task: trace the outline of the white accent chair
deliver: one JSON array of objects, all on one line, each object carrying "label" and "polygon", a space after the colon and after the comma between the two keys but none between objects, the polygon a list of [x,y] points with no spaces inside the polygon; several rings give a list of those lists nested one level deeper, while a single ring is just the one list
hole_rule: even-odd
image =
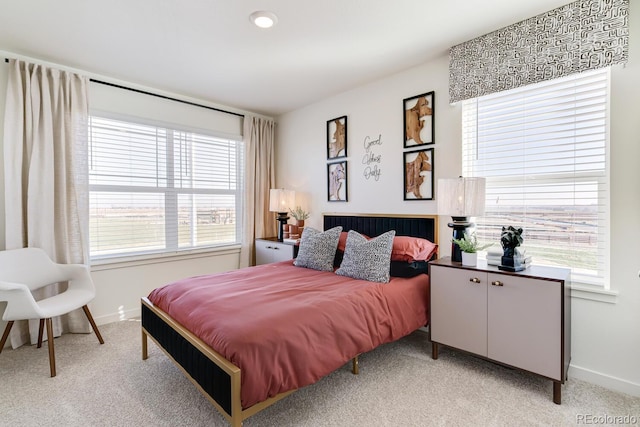
[{"label": "white accent chair", "polygon": [[[100,343],[105,343],[96,325],[87,305],[95,296],[95,288],[87,266],[79,264],[55,264],[41,248],[24,248],[19,249],[0,251],[0,301],[6,301],[7,305],[2,319],[8,321],[0,342],[0,353],[1,353],[15,320],[39,319],[38,348],[42,347],[43,327],[46,320],[51,378],[56,376],[52,317],[63,315],[79,308],[83,309]],[[68,282],[67,290],[51,297],[36,301],[30,292],[57,282]]]}]

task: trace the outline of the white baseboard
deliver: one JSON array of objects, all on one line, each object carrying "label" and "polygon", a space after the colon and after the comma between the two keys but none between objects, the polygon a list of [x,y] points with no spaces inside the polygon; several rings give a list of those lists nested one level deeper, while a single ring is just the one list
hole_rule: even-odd
[{"label": "white baseboard", "polygon": [[106,324],[125,320],[133,318],[141,317],[141,308],[137,308],[124,311],[120,311],[116,313],[95,317],[94,319],[97,325],[102,325]]},{"label": "white baseboard", "polygon": [[598,372],[585,368],[571,364],[569,370],[569,380],[573,378],[581,380],[607,388],[616,391],[628,394],[633,396],[640,397],[640,384]]}]

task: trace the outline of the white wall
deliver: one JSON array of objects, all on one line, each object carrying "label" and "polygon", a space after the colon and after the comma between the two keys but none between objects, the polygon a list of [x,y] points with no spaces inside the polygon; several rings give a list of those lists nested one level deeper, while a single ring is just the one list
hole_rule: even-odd
[{"label": "white wall", "polygon": [[[435,120],[434,169],[435,176],[458,176],[461,172],[461,147],[460,106],[449,106],[448,101],[448,58],[443,55],[439,59],[388,78],[344,93],[327,100],[287,114],[278,118],[277,136],[276,179],[278,185],[304,193],[308,201],[308,206],[312,213],[306,225],[321,227],[321,212],[436,214],[436,201],[403,201],[403,119],[402,100],[430,91],[435,91]],[[347,144],[348,202],[327,202],[326,121],[343,115],[347,115]],[[365,139],[373,140],[380,137],[382,144],[370,147],[372,151],[381,157],[378,167],[381,172],[379,180],[365,178]],[[440,235],[452,234],[444,220],[440,225]]]},{"label": "white wall", "polygon": [[153,289],[174,281],[188,277],[215,273],[239,268],[239,249],[231,249],[213,253],[199,254],[171,259],[162,258],[155,261],[135,262],[112,265],[92,266],[92,277],[96,286],[97,294],[90,306],[95,319],[98,324],[103,324],[138,316],[140,315],[140,298],[149,294]]},{"label": "white wall", "polygon": [[[428,91],[435,90],[435,177],[457,177],[461,170],[461,113],[459,105],[448,105],[448,56],[444,53],[438,59],[362,87],[357,88],[279,117],[277,137],[277,185],[305,192],[312,215],[308,222],[309,226],[321,227],[321,213],[334,211],[360,213],[436,213],[436,201],[403,201],[402,151],[403,145],[402,99]],[[611,170],[611,289],[618,292],[615,304],[572,297],[572,365],[568,376],[583,379],[625,392],[640,396],[640,330],[640,261],[634,244],[640,240],[640,192],[637,188],[640,183],[640,109],[637,105],[640,94],[640,10],[632,10],[630,14],[630,61],[625,67],[617,66],[612,71],[611,98],[610,166]],[[326,202],[326,121],[342,115],[348,116],[348,151],[349,203]],[[364,179],[361,161],[364,153],[363,143],[365,136],[376,137],[382,135],[383,144],[374,150],[382,156],[380,181]],[[440,217],[440,255],[450,255],[449,237],[452,232],[445,226],[448,218]]]}]

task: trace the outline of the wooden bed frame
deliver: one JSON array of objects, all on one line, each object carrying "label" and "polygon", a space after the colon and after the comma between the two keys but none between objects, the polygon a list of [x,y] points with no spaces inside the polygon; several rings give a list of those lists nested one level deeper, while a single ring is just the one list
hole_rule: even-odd
[{"label": "wooden bed frame", "polygon": [[[142,360],[148,359],[148,337],[152,339],[179,368],[185,375],[228,421],[234,427],[240,427],[244,420],[294,392],[295,390],[284,392],[245,409],[241,406],[241,370],[218,353],[163,311],[156,307],[146,297],[141,299],[142,329]],[[437,216],[353,214],[323,214],[324,230],[340,225],[344,231],[354,230],[372,237],[392,229],[396,230],[397,235],[406,235],[425,238],[437,244],[438,223]],[[357,354],[353,357],[353,372],[357,375],[358,367]]]}]

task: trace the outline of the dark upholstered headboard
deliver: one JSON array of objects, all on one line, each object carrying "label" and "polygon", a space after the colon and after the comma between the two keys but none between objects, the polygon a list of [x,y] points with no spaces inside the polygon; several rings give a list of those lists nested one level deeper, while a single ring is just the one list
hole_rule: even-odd
[{"label": "dark upholstered headboard", "polygon": [[416,216],[402,215],[389,215],[367,214],[357,215],[332,213],[330,214],[323,214],[323,226],[325,230],[338,226],[342,226],[344,231],[353,230],[370,237],[374,237],[390,230],[396,230],[396,235],[418,237],[427,239],[434,243],[438,244],[438,225],[437,216],[433,215]]}]

